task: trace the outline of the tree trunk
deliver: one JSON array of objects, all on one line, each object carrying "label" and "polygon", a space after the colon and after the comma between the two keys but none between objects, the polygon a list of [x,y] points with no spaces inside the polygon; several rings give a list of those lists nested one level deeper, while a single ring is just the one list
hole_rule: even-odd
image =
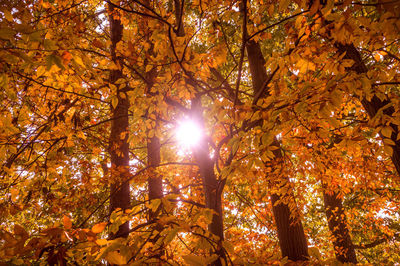
[{"label": "tree trunk", "polygon": [[[163,197],[162,178],[162,177],[157,175],[154,168],[158,167],[160,164],[160,141],[158,137],[154,136],[153,137],[149,139],[147,144],[148,156],[148,165],[153,168],[150,172],[150,175],[148,179],[149,198],[150,200],[154,199],[158,199]],[[151,212],[150,219],[155,218],[154,215],[156,214],[152,213]]]},{"label": "tree trunk", "polygon": [[[273,208],[273,212],[277,228],[277,232],[282,255],[282,257],[286,257],[293,261],[303,261],[308,259],[308,249],[306,237],[301,222],[292,215],[288,204],[280,201],[283,198],[287,198],[294,201],[294,195],[291,190],[288,195],[283,195],[275,194],[271,195],[271,200]],[[254,95],[258,97],[261,95],[265,81],[269,79],[265,69],[265,61],[259,43],[258,43],[251,40],[247,42],[246,48],[252,79],[254,91]],[[280,149],[274,150],[275,160],[282,160],[282,154]],[[279,147],[280,145],[279,141],[275,138],[273,145]],[[290,182],[288,177],[281,177],[285,178],[286,182]],[[276,201],[281,202],[275,206]],[[267,90],[264,94],[270,94]]]},{"label": "tree trunk", "polygon": [[174,0],[175,17],[177,22],[177,30],[176,32],[177,36],[181,37],[185,36],[185,33],[183,23],[183,9],[184,1],[180,2],[180,0]]},{"label": "tree trunk", "polygon": [[[345,45],[336,42],[335,46],[337,47],[340,54],[346,52],[344,59],[351,59],[356,63],[350,68],[359,74],[367,73],[368,70],[362,59],[361,55],[358,51],[353,44],[345,44]],[[391,103],[390,99],[382,100],[375,95],[369,100],[364,97],[361,101],[364,108],[367,112],[370,118],[373,118],[378,112],[382,108]],[[397,125],[390,123],[389,126],[391,127],[392,131],[390,138],[396,145],[389,145],[393,149],[393,153],[391,156],[392,161],[398,173],[400,174],[400,139],[396,140],[399,133],[399,129]],[[383,114],[391,117],[395,113],[395,109],[392,105],[383,110]],[[380,134],[383,140],[385,137],[381,134]]]},{"label": "tree trunk", "polygon": [[[110,212],[111,212],[119,208],[126,211],[130,206],[130,191],[129,182],[125,182],[129,179],[129,146],[128,142],[129,132],[129,124],[128,111],[130,103],[128,97],[125,93],[118,89],[117,94],[118,102],[116,106],[112,108],[112,118],[111,133],[109,141],[109,150],[111,157],[111,180],[110,191],[111,195],[110,200]],[[122,38],[123,27],[119,19],[114,18],[112,14],[114,9],[111,3],[108,7],[111,13],[109,18],[110,24],[111,45],[110,49],[113,62],[118,66],[118,69],[110,71],[110,76],[109,81],[111,85],[119,79],[123,77],[122,70],[122,60],[116,53],[116,45]],[[109,236],[113,239],[120,237],[127,237],[129,234],[129,223],[127,222],[120,226],[118,232]]]},{"label": "tree trunk", "polygon": [[[155,136],[151,137],[153,138],[149,138],[147,145],[148,157],[148,165],[152,168],[149,170],[148,185],[148,194],[149,200],[160,199],[163,197],[163,190],[162,177],[158,175],[155,168],[160,165],[160,147],[161,147],[159,138]],[[153,252],[154,252],[153,257],[160,259],[165,253],[163,245],[155,246]],[[150,210],[148,220],[151,221],[157,219],[160,215],[162,208],[163,208],[161,203],[157,210],[154,211]],[[157,222],[153,227],[157,234],[163,230],[163,226]],[[154,244],[158,241],[159,237],[158,236],[151,239],[150,241]]]},{"label": "tree trunk", "polygon": [[226,256],[222,247],[222,242],[224,238],[223,225],[222,200],[221,195],[222,195],[223,185],[217,179],[214,170],[214,163],[210,157],[208,142],[204,134],[204,121],[201,106],[200,99],[192,99],[192,119],[203,128],[203,134],[202,138],[196,147],[193,148],[193,152],[197,163],[199,167],[200,174],[202,178],[203,186],[205,197],[205,207],[211,209],[217,213],[212,216],[212,220],[208,227],[208,229],[211,233],[219,238],[214,252],[220,257],[211,265],[222,265],[222,261],[226,259]]},{"label": "tree trunk", "polygon": [[334,192],[329,192],[325,187],[323,195],[324,199],[325,211],[328,222],[328,226],[334,238],[334,245],[335,253],[337,260],[343,263],[352,263],[356,264],[357,260],[355,250],[351,240],[350,234],[347,225],[345,213],[343,208],[342,201],[338,193]]},{"label": "tree trunk", "polygon": [[[338,193],[328,194],[325,190],[324,195],[325,212],[327,217],[329,229],[334,237],[334,245],[336,257],[341,262],[346,262],[357,263],[356,253],[348,230],[346,224],[346,219],[341,200],[338,196]],[[367,73],[368,70],[362,59],[361,55],[353,44],[345,44],[335,43],[336,48],[337,47],[340,54],[346,53],[343,59],[350,59],[354,61],[354,65],[350,69],[359,74]],[[367,112],[370,118],[374,117],[380,109],[390,103],[389,99],[382,100],[374,95],[369,101],[365,98],[361,99],[361,102],[364,108]],[[399,132],[398,126],[391,123],[392,133],[390,138],[396,145],[391,145],[393,152],[391,158],[399,174],[400,172],[400,140],[397,140],[397,136]],[[391,106],[382,111],[384,115],[392,116],[395,111],[394,107]],[[383,140],[384,135],[380,134]]]},{"label": "tree trunk", "polygon": [[[300,220],[295,217],[291,216],[292,212],[290,209],[288,204],[284,203],[280,203],[275,206],[276,202],[281,199],[284,195],[272,194],[271,197],[271,202],[273,206],[273,212],[277,228],[277,232],[282,255],[282,257],[286,257],[293,261],[301,261],[308,260],[308,249],[307,242],[302,225]],[[291,192],[287,197],[294,199],[294,196]]]}]

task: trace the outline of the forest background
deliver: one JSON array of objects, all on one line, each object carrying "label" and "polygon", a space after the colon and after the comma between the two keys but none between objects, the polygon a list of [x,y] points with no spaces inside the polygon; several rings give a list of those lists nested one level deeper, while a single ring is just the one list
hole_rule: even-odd
[{"label": "forest background", "polygon": [[399,71],[400,2],[388,0],[371,1],[253,0],[128,0],[124,1],[64,0],[2,0],[0,4],[0,221],[0,262],[18,265],[114,264],[119,265],[220,265],[305,264],[324,264],[353,263],[390,265],[399,261],[400,205],[400,109]]}]

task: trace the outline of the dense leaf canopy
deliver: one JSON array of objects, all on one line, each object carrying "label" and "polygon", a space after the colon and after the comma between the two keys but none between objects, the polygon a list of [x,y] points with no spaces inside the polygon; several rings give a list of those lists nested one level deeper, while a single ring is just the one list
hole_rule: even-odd
[{"label": "dense leaf canopy", "polygon": [[[303,226],[308,248],[308,262],[334,264],[349,259],[338,240],[340,235],[347,237],[359,263],[388,265],[400,261],[399,239],[400,235],[400,71],[400,2],[385,0],[374,1],[234,0],[105,0],[4,0],[0,5],[0,262],[16,264],[111,264],[222,265],[275,264],[286,263],[292,256],[285,253],[276,206],[287,206],[292,220]],[[177,137],[182,120],[197,124],[197,131],[184,133],[189,141],[197,136],[197,142],[184,147]],[[114,204],[112,198],[128,185],[129,209]],[[118,237],[123,224],[130,228],[126,236]],[[127,160],[128,169],[114,162],[119,158]],[[122,115],[129,126],[118,131]],[[152,187],[156,179],[160,181],[157,194]]]}]

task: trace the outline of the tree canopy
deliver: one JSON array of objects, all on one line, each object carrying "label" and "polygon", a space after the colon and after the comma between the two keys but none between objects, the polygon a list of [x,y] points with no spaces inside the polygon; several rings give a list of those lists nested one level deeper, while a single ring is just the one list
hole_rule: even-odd
[{"label": "tree canopy", "polygon": [[0,262],[15,265],[87,265],[230,265],[317,264],[359,263],[388,265],[400,261],[400,70],[400,1],[227,0],[4,0],[0,5]]}]

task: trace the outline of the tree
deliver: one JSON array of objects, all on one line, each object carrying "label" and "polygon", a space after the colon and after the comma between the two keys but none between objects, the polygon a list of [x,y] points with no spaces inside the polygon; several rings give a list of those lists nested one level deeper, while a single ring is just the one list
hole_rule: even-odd
[{"label": "tree", "polygon": [[[118,209],[125,211],[130,208],[130,196],[129,175],[129,112],[128,112],[130,104],[128,95],[126,93],[123,86],[118,86],[115,98],[117,102],[116,106],[112,106],[112,121],[110,139],[111,171],[110,205],[110,212],[114,211]],[[116,48],[117,44],[122,40],[123,32],[123,27],[117,14],[113,12],[116,9],[110,4],[108,5],[110,16],[109,22],[110,26],[111,45],[110,49],[113,62],[117,69],[110,71],[110,83],[116,87],[120,84],[124,84],[123,77],[123,69],[122,71],[123,62],[121,58],[117,53]],[[118,227],[119,228],[115,235],[111,235],[111,238],[122,237],[127,237],[129,233],[129,222],[127,221]],[[123,82],[118,82],[121,78]]]},{"label": "tree", "polygon": [[[277,227],[278,236],[283,257],[287,257],[293,261],[302,261],[308,259],[308,251],[307,242],[301,222],[296,211],[292,206],[296,206],[293,193],[291,190],[289,177],[279,177],[271,182],[271,191],[278,191],[275,193],[271,193],[271,200],[275,220]],[[253,102],[257,102],[263,94],[269,95],[269,92],[262,92],[272,78],[275,73],[271,73],[269,77],[264,69],[265,61],[258,43],[250,40],[246,46],[251,73],[255,97]],[[280,143],[275,136],[271,144],[276,147],[273,152],[273,156],[277,162],[271,164],[264,162],[269,169],[274,169],[273,172],[283,172],[284,159],[283,152],[280,148]],[[286,193],[282,193],[281,190],[286,190]],[[249,34],[245,33],[242,35],[246,36]]]},{"label": "tree", "polygon": [[[0,2],[0,100],[0,164],[0,262],[15,264],[124,264],[233,265],[290,263],[294,261],[315,264],[355,263],[392,264],[399,260],[399,155],[399,25],[397,3],[365,1],[213,1],[61,1],[11,0]],[[197,128],[182,136],[178,131],[188,121]],[[189,148],[178,137],[193,141]]]}]

